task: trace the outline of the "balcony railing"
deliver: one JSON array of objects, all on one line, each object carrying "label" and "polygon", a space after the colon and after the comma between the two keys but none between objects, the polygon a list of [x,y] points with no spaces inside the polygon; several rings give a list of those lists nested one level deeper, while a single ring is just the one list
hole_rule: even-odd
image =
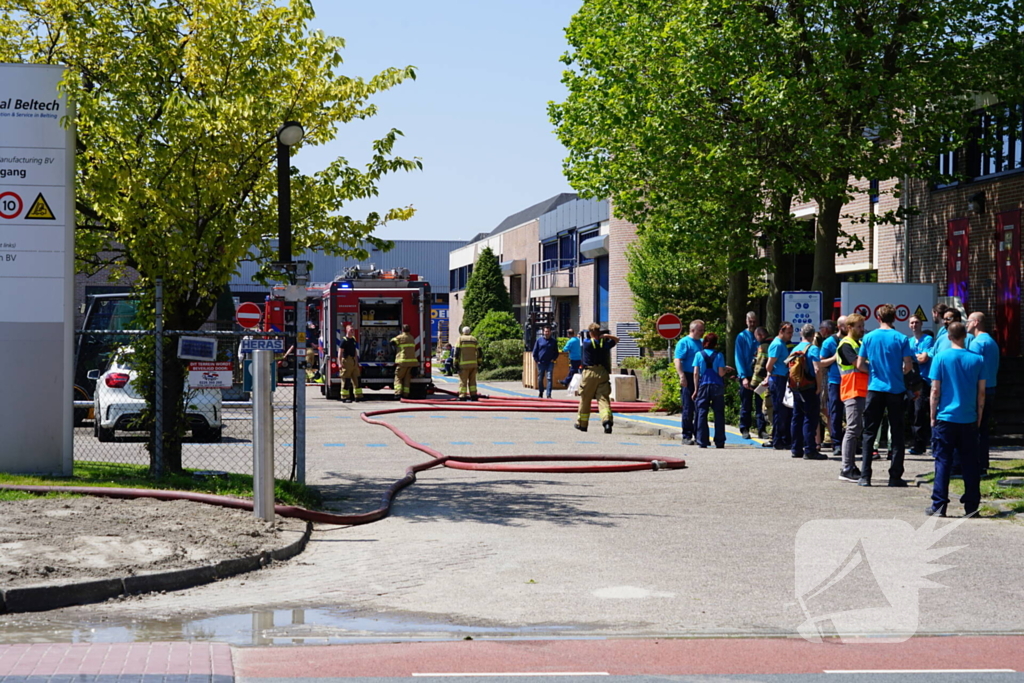
[{"label": "balcony railing", "polygon": [[531,291],[547,290],[555,288],[577,288],[576,277],[576,262],[572,259],[552,259],[531,264],[531,272],[530,287]]}]

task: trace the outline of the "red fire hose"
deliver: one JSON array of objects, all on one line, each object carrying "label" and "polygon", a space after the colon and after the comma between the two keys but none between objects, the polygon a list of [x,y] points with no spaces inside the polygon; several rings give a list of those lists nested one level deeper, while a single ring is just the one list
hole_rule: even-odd
[{"label": "red fire hose", "polygon": [[[461,456],[448,456],[415,441],[391,424],[374,418],[381,415],[409,412],[443,411],[476,412],[575,412],[578,404],[574,401],[512,397],[495,399],[484,396],[482,403],[466,403],[447,399],[439,401],[403,400],[404,406],[361,413],[361,419],[370,424],[386,427],[407,445],[430,456],[432,460],[408,467],[404,476],[393,483],[383,492],[379,507],[367,513],[344,515],[313,511],[295,506],[275,505],[276,514],[324,524],[343,525],[357,525],[370,523],[386,517],[397,494],[416,480],[416,473],[440,466],[463,470],[546,473],[579,473],[618,472],[686,468],[685,459],[665,457],[566,454],[560,455]],[[254,507],[251,500],[195,492],[122,488],[0,485],[0,489],[22,491],[40,494],[62,493],[123,498],[151,498],[159,500],[185,500],[250,511]],[[651,405],[643,403],[612,403],[613,411],[621,413],[649,412]],[[593,464],[535,465],[542,462],[599,463]]]}]

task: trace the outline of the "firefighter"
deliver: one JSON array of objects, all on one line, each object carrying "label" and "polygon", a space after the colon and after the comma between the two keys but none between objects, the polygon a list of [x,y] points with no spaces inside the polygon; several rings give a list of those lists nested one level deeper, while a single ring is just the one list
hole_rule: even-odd
[{"label": "firefighter", "polygon": [[341,377],[343,381],[342,396],[348,391],[348,397],[341,400],[346,403],[363,400],[362,391],[359,379],[361,374],[361,370],[358,360],[358,344],[355,337],[352,325],[346,325],[345,337],[341,344],[340,353]]},{"label": "firefighter", "polygon": [[402,333],[390,340],[391,345],[396,346],[394,391],[397,399],[409,396],[412,369],[419,365],[415,351],[415,340],[410,333],[411,328],[409,324],[402,324]]},{"label": "firefighter", "polygon": [[470,334],[471,330],[468,326],[462,328],[462,334],[458,340],[458,345],[454,351],[455,364],[458,370],[460,380],[459,389],[459,401],[478,401],[477,376],[478,362],[481,356],[477,339]]},{"label": "firefighter", "polygon": [[608,333],[603,333],[598,323],[592,323],[589,327],[589,338],[582,343],[582,377],[578,418],[575,428],[583,432],[587,432],[592,400],[596,397],[605,434],[612,434],[613,420],[610,398],[611,388],[609,376],[611,367],[610,351],[618,343],[618,338]]}]

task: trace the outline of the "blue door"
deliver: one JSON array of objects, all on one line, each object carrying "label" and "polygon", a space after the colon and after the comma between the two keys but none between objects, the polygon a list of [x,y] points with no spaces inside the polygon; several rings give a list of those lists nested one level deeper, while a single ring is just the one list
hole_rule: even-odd
[{"label": "blue door", "polygon": [[603,325],[607,323],[609,319],[609,265],[607,255],[594,259],[596,289],[595,296],[595,320]]}]

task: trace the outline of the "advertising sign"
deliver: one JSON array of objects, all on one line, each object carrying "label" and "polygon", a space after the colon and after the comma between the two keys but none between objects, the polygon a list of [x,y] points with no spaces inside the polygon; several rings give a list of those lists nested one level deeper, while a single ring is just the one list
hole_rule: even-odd
[{"label": "advertising sign", "polygon": [[73,256],[75,131],[73,126],[74,114],[57,88],[64,75],[63,67],[40,65],[0,64],[0,297],[0,336],[10,349],[31,349],[34,358],[46,359],[41,363],[26,363],[23,353],[7,353],[0,360],[0,374],[11,391],[0,392],[0,432],[5,438],[0,453],[0,471],[71,474],[73,439]]},{"label": "advertising sign", "polygon": [[794,327],[794,338],[798,337],[801,326],[810,323],[817,327],[822,320],[822,293],[817,291],[788,291],[782,293],[782,312],[783,320],[790,321]]},{"label": "advertising sign", "polygon": [[877,313],[882,305],[889,304],[894,305],[896,316],[895,329],[910,335],[909,319],[915,316],[924,321],[924,329],[936,329],[930,318],[932,308],[936,302],[936,289],[934,284],[876,283],[841,283],[841,311],[843,315],[858,313],[865,316],[865,331],[870,331],[879,327]]},{"label": "advertising sign", "polygon": [[432,346],[436,347],[439,344],[446,343],[448,339],[449,323],[448,312],[450,307],[446,304],[434,303],[431,306],[431,334]]},{"label": "advertising sign", "polygon": [[208,389],[212,388],[231,389],[233,380],[232,361],[224,362],[190,362],[189,367],[189,389]]}]

